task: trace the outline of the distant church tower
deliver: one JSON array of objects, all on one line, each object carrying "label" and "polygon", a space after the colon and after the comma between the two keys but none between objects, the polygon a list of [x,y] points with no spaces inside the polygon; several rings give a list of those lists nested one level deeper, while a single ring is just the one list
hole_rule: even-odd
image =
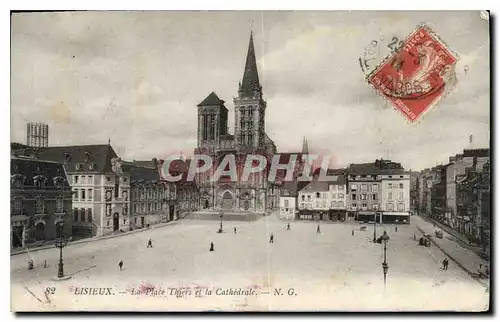
[{"label": "distant church tower", "polygon": [[218,97],[213,91],[198,105],[198,142],[197,146],[200,148],[202,147],[214,152],[217,148],[220,141],[220,137],[227,134],[228,110],[224,104],[225,102]]},{"label": "distant church tower", "polygon": [[308,147],[308,142],[305,136],[303,139],[302,154],[306,154],[305,155],[309,154]]},{"label": "distant church tower", "polygon": [[238,96],[234,98],[235,112],[235,142],[237,147],[255,149],[259,149],[265,147],[265,115],[266,103],[262,97],[262,88],[260,85],[254,47],[253,36],[251,32],[243,78],[239,85]]}]

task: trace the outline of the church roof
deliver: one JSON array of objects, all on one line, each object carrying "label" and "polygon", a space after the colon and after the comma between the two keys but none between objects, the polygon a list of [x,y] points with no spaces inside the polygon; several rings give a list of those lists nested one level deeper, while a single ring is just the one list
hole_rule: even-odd
[{"label": "church roof", "polygon": [[222,106],[224,103],[224,101],[219,98],[216,94],[215,92],[211,92],[202,102],[197,105],[198,106]]},{"label": "church roof", "polygon": [[240,91],[246,92],[250,92],[254,90],[260,90],[260,85],[258,73],[256,60],[253,40],[253,36],[251,33],[249,44],[246,61],[244,73],[240,89]]}]

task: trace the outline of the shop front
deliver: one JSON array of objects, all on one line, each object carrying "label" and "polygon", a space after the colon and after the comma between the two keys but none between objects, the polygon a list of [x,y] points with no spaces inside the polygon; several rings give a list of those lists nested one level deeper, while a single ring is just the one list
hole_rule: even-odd
[{"label": "shop front", "polygon": [[323,215],[323,220],[328,221],[343,221],[347,220],[347,215],[345,210],[337,209],[330,209],[328,212]]},{"label": "shop front", "polygon": [[382,221],[383,223],[394,224],[410,224],[410,212],[388,212],[384,211],[382,214]]}]

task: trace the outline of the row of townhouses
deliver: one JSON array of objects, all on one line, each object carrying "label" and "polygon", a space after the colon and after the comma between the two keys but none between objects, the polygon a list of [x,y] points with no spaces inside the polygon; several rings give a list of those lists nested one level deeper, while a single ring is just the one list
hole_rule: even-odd
[{"label": "row of townhouses", "polygon": [[464,149],[462,153],[449,157],[449,162],[444,165],[439,165],[421,171],[417,178],[418,184],[418,201],[416,207],[420,213],[427,215],[436,220],[465,235],[473,242],[489,245],[490,235],[490,151],[487,147],[483,149]]},{"label": "row of townhouses", "polygon": [[296,219],[334,221],[373,221],[389,223],[409,223],[411,214],[410,201],[410,172],[404,170],[400,163],[381,159],[371,163],[351,164],[347,169],[328,169],[327,173],[329,180],[325,181],[319,179],[319,171],[314,172],[313,181],[304,183],[299,181],[287,182],[282,186],[280,201],[280,217],[284,219]]},{"label": "row of townhouses", "polygon": [[[54,239],[57,231],[56,226],[57,222],[64,221],[64,236],[74,240],[84,238],[95,237],[142,228],[154,224],[176,220],[186,213],[197,209],[199,204],[199,194],[195,183],[184,180],[174,183],[161,180],[158,160],[128,162],[121,160],[110,145],[95,145],[33,148],[13,143],[11,157],[11,248],[38,246]],[[178,165],[174,163],[172,172],[186,172],[188,160],[178,160]]]}]

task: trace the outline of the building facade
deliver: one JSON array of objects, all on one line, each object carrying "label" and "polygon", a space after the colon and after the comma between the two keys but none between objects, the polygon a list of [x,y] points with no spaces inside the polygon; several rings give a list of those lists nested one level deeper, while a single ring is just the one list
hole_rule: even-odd
[{"label": "building facade", "polygon": [[[356,220],[366,222],[372,221],[383,222],[387,222],[396,221],[404,223],[404,219],[409,223],[409,191],[410,187],[409,178],[409,173],[405,171],[401,164],[387,160],[381,159],[371,163],[355,164],[350,164],[348,172],[348,217],[352,217]],[[403,199],[399,202],[399,192],[404,192]],[[403,183],[403,191],[399,190],[399,183]],[[383,216],[385,210],[389,213],[384,220]],[[392,184],[397,185],[398,189],[393,191]],[[388,190],[389,185],[391,187],[390,191],[384,191],[384,187]],[[399,212],[398,209],[405,209],[405,211]],[[401,207],[401,203],[405,206]]]},{"label": "building facade", "polygon": [[345,221],[347,218],[346,214],[347,186],[344,171],[333,171],[333,169],[327,171],[329,181],[323,181],[319,179],[319,174],[315,174],[313,180],[302,189],[298,193],[299,214],[298,219],[332,221]]},{"label": "building facade", "polygon": [[446,214],[445,216],[448,223],[451,227],[457,227],[459,221],[462,221],[462,216],[458,214],[457,189],[457,177],[462,176],[466,174],[466,169],[469,168],[474,167],[478,173],[480,172],[484,164],[489,161],[490,155],[490,150],[486,148],[484,149],[464,149],[463,153],[450,157],[446,172]]},{"label": "building facade", "polygon": [[410,211],[413,213],[417,213],[420,207],[419,205],[420,197],[420,193],[419,182],[420,172],[410,171]]},{"label": "building facade", "polygon": [[349,166],[348,177],[348,187],[347,191],[348,197],[348,208],[347,206],[348,217],[352,220],[365,221],[374,220],[377,214],[380,210],[381,194],[380,180],[378,176],[380,169],[377,163],[365,163],[361,164],[352,164]]},{"label": "building facade", "polygon": [[388,223],[410,223],[411,206],[410,187],[410,173],[400,169],[391,169],[387,170],[381,170],[379,177],[380,178],[381,196],[381,222]]},{"label": "building facade", "polygon": [[489,233],[491,225],[490,210],[490,162],[485,162],[479,170],[474,163],[473,166],[466,168],[466,174],[457,176],[457,220],[456,229],[468,237],[470,241],[478,244],[489,242]]},{"label": "building facade", "polygon": [[[207,200],[203,201],[200,197],[199,176],[195,176],[192,181],[188,179],[188,172],[192,161],[189,159],[180,158],[171,162],[168,170],[170,175],[175,177],[180,176],[180,180],[174,182],[176,191],[177,203],[175,210],[174,220],[182,218],[191,212],[201,209],[207,209],[209,205]],[[164,160],[160,160],[160,172],[163,181],[166,183],[169,181],[163,179],[166,175],[162,172]]]},{"label": "building facade", "polygon": [[177,218],[178,202],[177,197],[177,184],[161,180],[158,167],[159,163],[156,158],[149,162],[125,162],[122,169],[130,175],[130,226],[132,230],[146,227],[150,225],[172,221]]},{"label": "building facade", "polygon": [[11,249],[22,247],[32,247],[39,246],[58,237],[58,231],[57,226],[59,222],[63,221],[63,236],[71,239],[72,217],[71,218],[72,204],[71,189],[64,170],[63,164],[49,161],[17,156],[11,156],[11,187],[10,191],[11,197]]},{"label": "building facade", "polygon": [[297,203],[298,191],[298,186],[296,181],[291,181],[289,182],[285,182],[281,188],[280,192],[279,205],[279,218],[286,220],[291,220],[295,219],[298,214],[298,207]]},{"label": "building facade", "polygon": [[110,145],[61,146],[44,148],[35,154],[37,158],[63,163],[65,171],[73,191],[73,239],[101,236],[121,231],[128,231],[130,227],[129,215],[130,211],[129,195],[130,191],[130,176],[121,169],[122,161]]}]

